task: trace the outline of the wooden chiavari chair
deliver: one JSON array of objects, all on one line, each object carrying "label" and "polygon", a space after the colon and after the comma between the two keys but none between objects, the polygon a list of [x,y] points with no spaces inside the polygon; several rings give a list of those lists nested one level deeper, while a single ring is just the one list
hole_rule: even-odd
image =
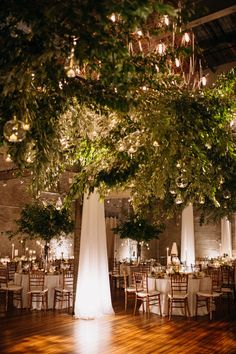
[{"label": "wooden chiavari chair", "polygon": [[160,307],[159,308],[161,317],[162,315],[161,305],[160,292],[157,290],[149,290],[148,285],[148,277],[147,273],[143,272],[134,272],[135,285],[136,287],[135,297],[134,316],[135,314],[137,309],[137,305],[138,301],[142,301],[143,313],[145,310],[145,303],[146,305],[146,310],[149,318],[150,312],[150,308],[155,305]]},{"label": "wooden chiavari chair", "polygon": [[171,275],[171,289],[169,294],[168,292],[168,313],[169,319],[171,318],[172,314],[172,309],[175,308],[183,308],[185,312],[185,314],[186,318],[189,314],[188,299],[188,274],[175,274]]},{"label": "wooden chiavari chair", "polygon": [[213,268],[209,269],[209,275],[211,278],[211,287],[210,291],[201,291],[197,292],[196,297],[196,317],[198,314],[198,308],[202,307],[206,307],[208,311],[210,318],[211,321],[212,319],[212,314],[214,307],[216,307],[217,300],[221,297],[222,293],[220,291],[221,287],[221,283],[220,268]]},{"label": "wooden chiavari chair", "polygon": [[29,281],[28,302],[28,307],[29,309],[33,308],[33,307],[35,303],[36,308],[40,305],[45,310],[49,309],[48,308],[48,290],[45,286],[45,272],[43,271],[30,271],[29,274]]},{"label": "wooden chiavari chair", "polygon": [[9,296],[12,296],[12,302],[18,301],[17,302],[20,304],[21,310],[23,306],[23,300],[22,295],[23,287],[20,285],[19,285],[12,283],[8,283],[8,269],[6,268],[0,267],[0,296],[3,295],[4,295],[5,299],[5,311],[9,310],[8,309],[8,302]]},{"label": "wooden chiavari chair", "polygon": [[58,302],[60,305],[60,309],[64,308],[68,308],[72,307],[73,303],[73,290],[74,278],[74,274],[72,271],[68,270],[64,270],[63,273],[63,282],[61,287],[59,287],[55,288],[54,297],[54,303],[53,308],[55,309]]}]

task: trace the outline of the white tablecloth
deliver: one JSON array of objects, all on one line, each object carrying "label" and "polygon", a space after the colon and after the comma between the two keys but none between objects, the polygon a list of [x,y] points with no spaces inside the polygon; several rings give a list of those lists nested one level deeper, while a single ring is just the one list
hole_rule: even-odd
[{"label": "white tablecloth", "polygon": [[[196,293],[201,290],[201,291],[206,290],[210,291],[211,287],[211,281],[210,277],[198,278],[189,278],[188,283],[188,302],[189,306],[190,316],[195,316],[196,297]],[[154,278],[150,277],[148,280],[148,286],[150,291],[155,289],[160,291],[161,295],[161,305],[163,317],[168,315],[168,294],[171,289],[171,282],[169,278],[159,279]],[[173,308],[172,315],[185,315],[184,309],[180,308]],[[198,309],[198,315],[207,315],[207,310],[204,306]],[[150,311],[154,313],[159,314],[159,306],[152,306]]]},{"label": "white tablecloth", "polygon": [[[48,309],[53,309],[54,291],[55,287],[59,287],[61,284],[62,280],[62,276],[60,275],[55,275],[51,274],[53,275],[45,275],[45,288],[48,288]],[[29,289],[29,275],[27,274],[19,273],[15,273],[14,280],[15,283],[20,285],[21,284],[23,288],[23,308],[27,308],[28,306],[28,297],[27,293]],[[35,304],[33,304],[33,308],[36,308]],[[37,307],[37,309],[41,309],[39,308]]]}]

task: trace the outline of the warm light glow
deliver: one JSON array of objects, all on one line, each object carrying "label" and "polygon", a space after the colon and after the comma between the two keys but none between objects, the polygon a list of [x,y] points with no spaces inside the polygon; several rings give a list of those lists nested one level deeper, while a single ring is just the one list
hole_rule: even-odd
[{"label": "warm light glow", "polygon": [[110,18],[112,22],[116,22],[116,15],[113,13],[110,17]]}]

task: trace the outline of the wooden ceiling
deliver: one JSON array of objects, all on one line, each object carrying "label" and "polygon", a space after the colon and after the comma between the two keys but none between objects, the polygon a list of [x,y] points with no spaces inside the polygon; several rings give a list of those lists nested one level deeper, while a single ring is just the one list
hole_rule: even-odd
[{"label": "wooden ceiling", "polygon": [[[211,69],[212,71],[216,71],[217,67],[223,65],[235,62],[236,64],[236,0],[196,0],[195,3],[197,6],[196,12],[191,21],[188,27],[192,28],[195,34],[198,45],[202,50],[205,63],[205,67]],[[193,1],[189,1],[189,7],[193,2]]]}]

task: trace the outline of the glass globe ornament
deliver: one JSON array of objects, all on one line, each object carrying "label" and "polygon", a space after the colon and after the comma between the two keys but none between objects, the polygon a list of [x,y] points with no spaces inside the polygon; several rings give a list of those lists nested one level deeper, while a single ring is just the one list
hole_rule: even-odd
[{"label": "glass globe ornament", "polygon": [[14,117],[14,119],[6,122],[3,129],[3,133],[5,138],[10,142],[20,142],[25,138],[26,134],[26,132],[24,128],[24,124],[22,121],[18,120]]},{"label": "glass globe ornament", "polygon": [[223,195],[224,199],[230,199],[231,198],[231,194],[230,191],[226,190],[223,192]]},{"label": "glass globe ornament", "polygon": [[74,78],[76,75],[76,73],[74,69],[73,68],[69,68],[68,70],[67,68],[66,74],[68,78]]},{"label": "glass globe ornament", "polygon": [[182,204],[183,202],[183,200],[181,194],[177,194],[177,195],[175,199],[175,203],[178,204]]},{"label": "glass globe ornament", "polygon": [[188,183],[188,181],[187,177],[183,174],[181,174],[181,175],[177,177],[175,181],[177,186],[177,187],[182,188],[183,188],[187,187]]}]

